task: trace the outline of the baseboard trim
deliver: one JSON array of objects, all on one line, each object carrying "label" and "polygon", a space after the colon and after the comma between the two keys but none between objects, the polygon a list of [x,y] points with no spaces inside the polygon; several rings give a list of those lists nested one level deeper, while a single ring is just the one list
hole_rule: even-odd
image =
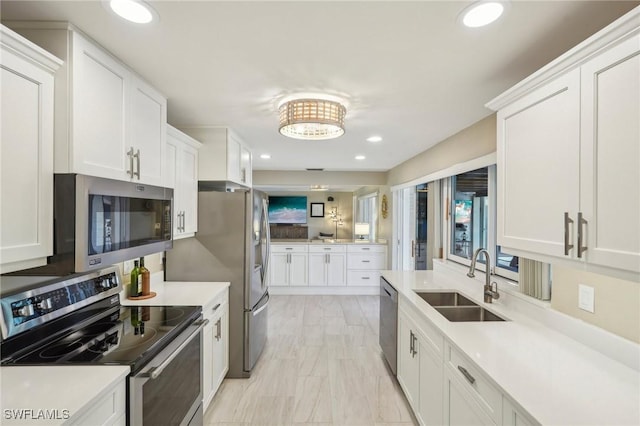
[{"label": "baseboard trim", "polygon": [[315,286],[309,287],[273,286],[269,286],[269,293],[272,295],[379,295],[379,286],[356,286],[350,287],[346,286],[336,287],[321,287]]}]

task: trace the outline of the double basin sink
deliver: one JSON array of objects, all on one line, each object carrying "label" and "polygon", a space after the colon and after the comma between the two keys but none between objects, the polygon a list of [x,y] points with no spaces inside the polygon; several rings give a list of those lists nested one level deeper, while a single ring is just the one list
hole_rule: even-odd
[{"label": "double basin sink", "polygon": [[448,320],[452,322],[466,322],[489,321],[505,321],[505,319],[484,308],[461,294],[453,291],[440,292],[428,291],[415,291],[416,294],[437,310],[442,315]]}]

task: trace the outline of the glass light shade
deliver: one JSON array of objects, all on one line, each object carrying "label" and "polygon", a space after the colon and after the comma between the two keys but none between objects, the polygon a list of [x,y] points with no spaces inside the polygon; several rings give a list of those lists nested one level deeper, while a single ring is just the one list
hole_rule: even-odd
[{"label": "glass light shade", "polygon": [[121,17],[129,21],[136,23],[142,23],[142,24],[151,22],[154,18],[154,14],[149,6],[143,2],[138,0],[110,0],[109,4],[112,10]]},{"label": "glass light shade", "polygon": [[344,120],[346,113],[346,108],[338,102],[320,99],[298,99],[283,103],[279,109],[280,133],[285,136],[297,139],[308,140],[323,140],[336,138],[345,134],[344,125]]},{"label": "glass light shade", "polygon": [[369,223],[355,223],[355,234],[363,236],[364,235],[369,235],[370,231],[370,227]]},{"label": "glass light shade", "polygon": [[486,1],[474,4],[465,11],[463,19],[463,22],[465,26],[473,28],[481,27],[489,24],[498,19],[502,14],[504,10],[504,6],[500,2]]}]

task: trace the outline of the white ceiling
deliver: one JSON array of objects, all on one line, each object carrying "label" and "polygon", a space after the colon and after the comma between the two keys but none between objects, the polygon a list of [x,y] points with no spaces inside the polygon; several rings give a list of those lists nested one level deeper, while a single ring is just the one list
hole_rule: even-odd
[{"label": "white ceiling", "polygon": [[[145,26],[128,23],[107,12],[100,1],[1,1],[2,20],[69,20],[133,68],[168,97],[169,123],[175,126],[231,126],[253,149],[255,170],[299,170],[306,169],[386,171],[491,113],[483,104],[640,3],[635,1],[514,1],[500,20],[486,28],[468,29],[456,22],[459,12],[472,2],[466,1],[296,1],[275,2],[271,1],[149,1],[161,17],[158,22]],[[277,104],[281,98],[296,92],[321,92],[342,97],[347,100],[346,135],[333,141],[296,141],[278,134]],[[374,134],[383,136],[383,142],[369,144],[365,139]],[[362,162],[353,159],[358,153],[367,156]],[[259,159],[261,153],[270,153],[271,160]]]}]

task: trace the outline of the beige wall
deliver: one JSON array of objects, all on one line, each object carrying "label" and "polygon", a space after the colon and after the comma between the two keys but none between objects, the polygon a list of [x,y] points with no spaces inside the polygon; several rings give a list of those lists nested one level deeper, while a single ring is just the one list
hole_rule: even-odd
[{"label": "beige wall", "polygon": [[[163,270],[162,260],[164,253],[163,252],[150,255],[144,257],[145,266],[150,272],[152,274]],[[134,259],[131,259],[131,263],[125,262],[119,263],[115,265],[120,269],[121,275],[123,279],[123,284],[130,284],[130,273],[133,266],[133,261],[139,259],[137,258]]]},{"label": "beige wall", "polygon": [[[640,343],[640,283],[631,282],[583,271],[557,266],[553,266],[553,282],[551,304],[552,308],[569,315],[609,331],[632,341]],[[578,308],[578,284],[583,284],[593,287],[595,293],[594,314]]]},{"label": "beige wall", "polygon": [[[302,192],[288,191],[279,192],[273,191],[267,191],[268,195],[282,195],[287,196],[302,195],[307,196],[308,210],[307,215],[308,237],[313,238],[318,236],[319,232],[328,233],[336,233],[336,228],[335,223],[328,217],[332,207],[337,206],[339,211],[342,215],[344,224],[337,227],[338,234],[336,238],[345,239],[349,239],[353,238],[353,192],[313,191]],[[310,208],[309,203],[325,203],[325,218],[310,218]],[[334,198],[333,202],[327,201],[330,196]]]},{"label": "beige wall", "polygon": [[478,158],[496,151],[496,115],[492,114],[444,140],[431,148],[400,164],[389,171],[387,184],[391,186],[407,182],[447,168],[457,164]]}]

